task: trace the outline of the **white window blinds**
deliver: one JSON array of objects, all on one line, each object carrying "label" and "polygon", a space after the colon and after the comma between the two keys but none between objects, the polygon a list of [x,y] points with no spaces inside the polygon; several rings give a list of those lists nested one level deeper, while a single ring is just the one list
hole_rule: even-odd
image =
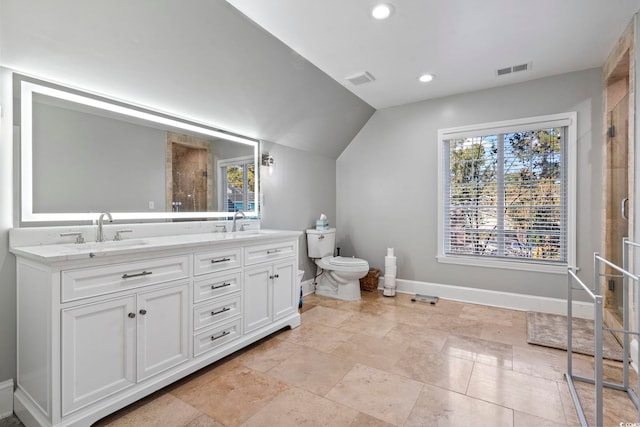
[{"label": "white window blinds", "polygon": [[247,158],[243,158],[227,160],[219,162],[219,166],[221,170],[220,177],[220,193],[224,196],[224,200],[220,200],[222,209],[228,212],[235,212],[239,210],[247,212],[255,210],[255,167],[252,156]]},{"label": "white window blinds", "polygon": [[442,224],[442,251],[445,256],[461,256],[486,257],[527,262],[560,263],[566,264],[568,259],[568,203],[567,136],[570,119],[536,120],[515,124],[509,123],[496,127],[459,128],[449,132],[441,130],[443,187]]}]

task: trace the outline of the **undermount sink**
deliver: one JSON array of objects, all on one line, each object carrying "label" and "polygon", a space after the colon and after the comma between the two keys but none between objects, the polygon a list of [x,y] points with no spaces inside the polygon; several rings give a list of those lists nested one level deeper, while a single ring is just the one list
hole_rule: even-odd
[{"label": "undermount sink", "polygon": [[248,231],[243,231],[233,232],[232,235],[239,238],[240,237],[244,238],[255,237],[261,235],[258,231],[252,230]]},{"label": "undermount sink", "polygon": [[258,236],[262,235],[271,234],[275,232],[277,232],[277,230],[260,229],[251,229],[247,230],[239,231],[235,232],[237,236]]},{"label": "undermount sink", "polygon": [[103,251],[113,251],[119,249],[123,249],[146,246],[146,245],[159,246],[174,244],[190,244],[211,241],[229,240],[238,239],[248,239],[267,235],[279,232],[275,230],[251,229],[241,231],[212,233],[184,234],[172,236],[160,237],[154,237],[145,239],[139,238],[136,239],[112,240],[101,242],[69,243],[62,245],[64,248],[80,252]]},{"label": "undermount sink", "polygon": [[69,244],[65,245],[65,247],[81,251],[88,250],[98,250],[112,248],[124,248],[134,246],[138,246],[145,245],[148,243],[143,239],[128,239],[124,240],[115,241],[93,242],[87,242],[83,243]]}]

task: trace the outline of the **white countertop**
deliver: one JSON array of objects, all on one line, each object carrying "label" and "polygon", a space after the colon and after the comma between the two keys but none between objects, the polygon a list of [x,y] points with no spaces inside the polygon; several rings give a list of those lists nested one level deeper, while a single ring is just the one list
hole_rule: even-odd
[{"label": "white countertop", "polygon": [[120,241],[91,242],[81,243],[59,243],[10,247],[10,251],[16,255],[22,256],[42,262],[52,262],[67,261],[98,257],[141,253],[149,251],[200,246],[210,244],[235,242],[242,243],[253,242],[257,243],[268,240],[299,237],[302,233],[301,231],[258,229],[236,232],[230,232],[182,234],[124,239]]}]

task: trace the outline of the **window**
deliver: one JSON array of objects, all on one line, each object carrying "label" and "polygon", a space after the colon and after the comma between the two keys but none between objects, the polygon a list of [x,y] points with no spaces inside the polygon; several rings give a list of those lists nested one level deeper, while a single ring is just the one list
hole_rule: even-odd
[{"label": "window", "polygon": [[440,169],[439,246],[438,261],[533,270],[566,271],[566,265],[574,265],[575,193],[575,139],[576,113],[562,114],[439,130]]},{"label": "window", "polygon": [[234,212],[241,210],[246,212],[255,211],[255,166],[253,157],[244,157],[242,158],[229,159],[222,161],[218,161],[220,189],[220,203],[221,211]]}]

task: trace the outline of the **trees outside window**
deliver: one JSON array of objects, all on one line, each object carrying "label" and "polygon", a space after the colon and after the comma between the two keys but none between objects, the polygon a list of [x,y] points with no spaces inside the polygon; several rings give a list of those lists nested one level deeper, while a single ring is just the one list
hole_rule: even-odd
[{"label": "trees outside window", "polygon": [[245,158],[220,162],[221,174],[220,190],[225,199],[222,208],[228,212],[235,212],[239,210],[247,212],[255,210],[255,165],[252,157]]},{"label": "trees outside window", "polygon": [[441,131],[441,148],[442,164],[440,177],[442,186],[440,257],[476,257],[535,263],[568,264],[572,225],[569,224],[570,199],[568,157],[570,119],[541,121],[534,118],[529,122],[500,124],[501,126],[480,126],[476,132],[467,128]]}]

